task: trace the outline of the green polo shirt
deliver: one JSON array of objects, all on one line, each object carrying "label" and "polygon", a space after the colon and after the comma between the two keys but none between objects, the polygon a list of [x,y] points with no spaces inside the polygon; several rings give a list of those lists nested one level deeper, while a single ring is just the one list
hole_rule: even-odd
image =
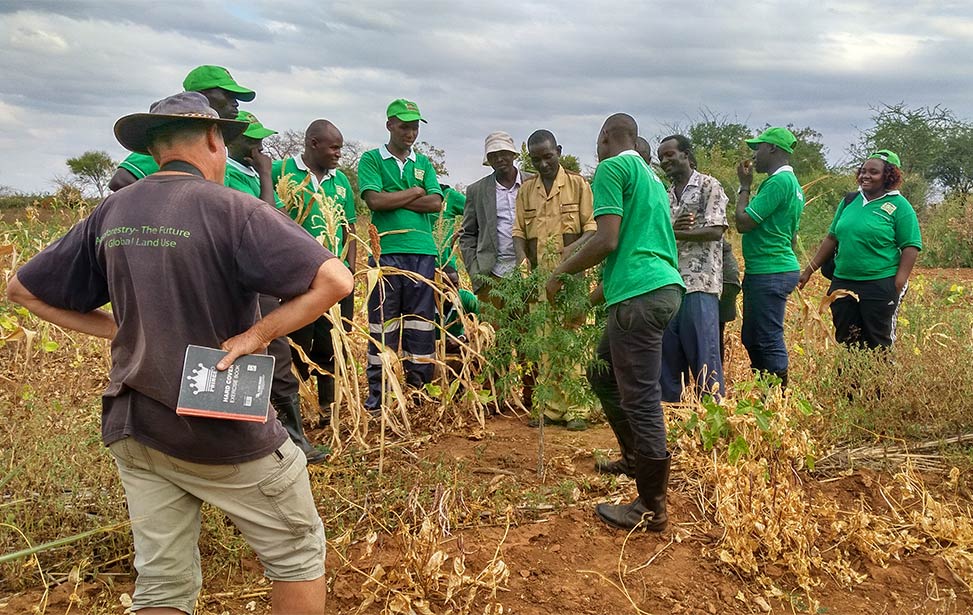
[{"label": "green polo shirt", "polygon": [[138,180],[155,173],[159,171],[159,167],[152,156],[139,153],[130,153],[118,166],[118,168],[124,169],[132,174]]},{"label": "green polo shirt", "polygon": [[260,198],[261,188],[259,177],[253,169],[234,160],[228,157],[225,172],[224,185],[229,188],[252,195],[257,198]]},{"label": "green polo shirt", "polygon": [[454,218],[463,215],[465,209],[466,197],[464,194],[452,188],[448,188],[444,193],[444,210],[443,217]]},{"label": "green polo shirt", "polygon": [[[412,152],[400,168],[399,161],[384,147],[365,152],[360,159],[358,169],[359,188],[362,195],[367,191],[384,192],[396,192],[419,186],[423,187],[427,194],[443,195],[439,185],[435,170],[426,156]],[[372,211],[372,221],[380,236],[381,249],[384,254],[417,254],[438,256],[438,251],[432,232],[439,214],[423,214],[401,208],[390,211]]]},{"label": "green polo shirt", "polygon": [[669,198],[664,185],[654,172],[634,150],[628,150],[601,162],[598,166],[591,184],[594,216],[621,215],[618,246],[606,257],[603,278],[605,300],[609,306],[668,285],[676,285],[685,288],[678,266],[678,253],[670,218]]},{"label": "green polo shirt", "polygon": [[440,320],[440,326],[444,328],[448,334],[458,338],[465,334],[465,329],[458,313],[457,308],[461,308],[463,313],[468,314],[479,314],[479,301],[475,294],[465,289],[458,289],[458,295],[460,306],[453,303],[448,304],[448,307],[444,305],[446,312]]},{"label": "green polo shirt", "polygon": [[463,216],[466,200],[466,195],[452,188],[447,188],[444,192],[444,207],[437,223],[448,225],[449,233],[442,239],[442,245],[438,246],[439,252],[437,259],[437,266],[442,267],[446,265],[457,268],[457,250],[452,249],[455,232],[456,218]]},{"label": "green polo shirt", "polygon": [[[342,209],[348,225],[354,225],[356,218],[354,195],[348,178],[342,171],[335,169],[318,184],[315,176],[308,171],[302,161],[298,162],[297,158],[289,158],[282,161],[274,161],[272,168],[272,181],[276,187],[282,175],[291,175],[291,180],[299,183],[310,177],[304,189],[304,206],[310,208],[301,225],[314,237],[318,238],[327,232],[320,203],[312,197],[318,189],[325,195],[335,200]],[[334,246],[324,245],[330,249],[334,247],[334,254],[340,254],[344,248],[343,230],[339,227]],[[295,208],[288,208],[288,213],[295,221],[300,212]]]},{"label": "green polo shirt", "polygon": [[835,277],[848,280],[864,281],[881,279],[893,276],[897,273],[902,249],[908,247],[923,248],[917,214],[909,201],[896,190],[867,203],[862,192],[844,208],[839,207],[828,232],[838,240],[838,252],[835,258]]},{"label": "green polo shirt", "polygon": [[742,245],[746,274],[766,274],[796,271],[801,268],[792,247],[792,241],[798,230],[805,199],[802,189],[791,167],[787,165],[781,167],[761,184],[745,210],[759,226],[742,236]]}]

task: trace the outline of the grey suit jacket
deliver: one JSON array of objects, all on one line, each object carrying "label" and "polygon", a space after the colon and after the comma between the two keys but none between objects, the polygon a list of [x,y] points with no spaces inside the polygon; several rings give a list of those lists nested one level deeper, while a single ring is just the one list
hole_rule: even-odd
[{"label": "grey suit jacket", "polygon": [[[471,278],[474,291],[479,291],[483,284],[478,276],[488,276],[496,263],[498,246],[497,239],[496,181],[494,172],[469,185],[466,192],[467,199],[462,222],[462,233],[459,240],[461,253],[465,267]],[[521,182],[526,181],[531,175],[521,172]]]}]

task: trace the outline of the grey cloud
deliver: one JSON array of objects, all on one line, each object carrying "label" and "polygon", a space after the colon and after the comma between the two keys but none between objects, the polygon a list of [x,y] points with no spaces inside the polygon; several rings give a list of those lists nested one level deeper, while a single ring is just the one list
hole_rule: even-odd
[{"label": "grey cloud", "polygon": [[134,2],[125,0],[77,1],[51,0],[12,1],[0,5],[0,14],[27,13],[41,15],[55,15],[78,21],[102,21],[115,24],[125,23],[145,27],[162,32],[177,32],[218,44],[229,45],[229,39],[254,40],[267,36],[267,29],[260,21],[243,19],[228,7],[245,6],[245,3],[237,5],[211,0],[200,0],[180,3]]},{"label": "grey cloud", "polygon": [[[403,96],[417,100],[430,121],[420,136],[445,149],[454,182],[469,183],[486,173],[480,165],[483,135],[495,129],[509,130],[519,142],[541,125],[555,131],[566,150],[593,165],[595,136],[605,115],[621,110],[634,114],[646,136],[660,136],[671,125],[694,121],[703,107],[758,127],[768,122],[811,126],[820,131],[836,160],[869,120],[869,104],[903,100],[914,105],[942,103],[964,118],[973,116],[969,94],[971,42],[973,11],[964,3],[887,1],[880,9],[865,1],[660,3],[622,0],[608,4],[576,1],[467,3],[436,1],[309,2],[302,0],[257,0],[246,3],[208,1],[154,5],[109,0],[104,2],[59,2],[43,0],[0,5],[1,100],[28,117],[37,110],[56,131],[46,133],[25,153],[0,144],[0,184],[10,184],[10,161],[37,153],[38,186],[54,174],[45,168],[54,151],[70,156],[97,144],[111,144],[110,126],[114,119],[178,89],[187,69],[204,62],[227,66],[240,82],[259,91],[250,108],[275,129],[302,128],[315,116],[338,122],[346,138],[375,145],[385,139],[383,110],[390,99]],[[910,50],[893,61],[865,58],[877,45]]]}]

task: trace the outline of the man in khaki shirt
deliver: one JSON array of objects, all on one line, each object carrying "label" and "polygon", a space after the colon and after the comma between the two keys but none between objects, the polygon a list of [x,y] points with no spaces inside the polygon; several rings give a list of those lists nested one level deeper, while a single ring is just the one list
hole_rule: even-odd
[{"label": "man in khaki shirt", "polygon": [[572,247],[579,247],[582,240],[592,236],[596,230],[590,185],[581,175],[566,170],[559,164],[561,149],[551,131],[537,130],[528,138],[528,151],[532,163],[537,170],[537,175],[523,182],[517,198],[515,221],[512,233],[517,263],[528,261],[532,270],[539,267],[552,270],[560,262],[562,254],[570,253]]},{"label": "man in khaki shirt", "polygon": [[[515,220],[512,232],[517,263],[521,264],[526,260],[531,270],[539,268],[551,271],[559,264],[563,256],[569,254],[595,233],[597,227],[593,214],[593,205],[590,185],[581,175],[566,171],[560,164],[561,149],[551,131],[537,130],[528,138],[527,146],[531,162],[537,171],[537,175],[523,182],[517,197]],[[542,408],[547,423],[564,424],[573,431],[586,429],[587,408],[571,406],[570,401],[558,396]],[[542,377],[546,362],[542,360],[538,367]]]}]

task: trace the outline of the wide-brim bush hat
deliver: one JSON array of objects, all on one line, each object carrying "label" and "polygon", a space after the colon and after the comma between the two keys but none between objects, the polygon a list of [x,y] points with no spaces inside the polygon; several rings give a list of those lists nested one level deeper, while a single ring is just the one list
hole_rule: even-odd
[{"label": "wide-brim bush hat", "polygon": [[225,142],[231,141],[244,132],[249,126],[248,122],[220,118],[217,112],[211,108],[205,96],[197,92],[182,92],[157,101],[151,105],[148,113],[138,113],[127,115],[117,120],[114,126],[114,134],[121,145],[130,151],[149,155],[148,149],[150,133],[155,130],[170,123],[180,121],[196,121],[216,124],[221,130]]}]

